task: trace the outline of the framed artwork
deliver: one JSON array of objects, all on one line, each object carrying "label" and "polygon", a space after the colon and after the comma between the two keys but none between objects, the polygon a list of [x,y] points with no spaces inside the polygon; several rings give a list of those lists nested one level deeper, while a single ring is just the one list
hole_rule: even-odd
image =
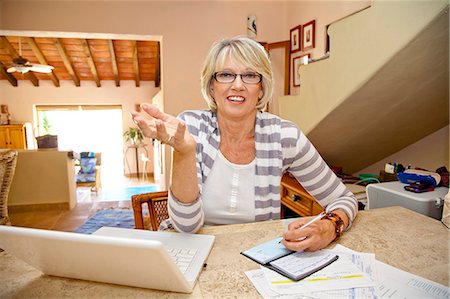
[{"label": "framed artwork", "polygon": [[311,49],[315,47],[315,20],[313,20],[303,25],[302,37],[301,42],[302,40],[302,44],[301,46],[303,50],[303,51]]},{"label": "framed artwork", "polygon": [[300,87],[300,70],[303,64],[302,63],[303,57],[307,57],[308,59],[310,58],[310,54],[308,53],[309,54],[302,55],[294,58],[293,61],[293,85],[298,87],[299,85]]},{"label": "framed artwork", "polygon": [[301,25],[291,29],[290,32],[290,49],[291,53],[293,53],[301,50]]}]

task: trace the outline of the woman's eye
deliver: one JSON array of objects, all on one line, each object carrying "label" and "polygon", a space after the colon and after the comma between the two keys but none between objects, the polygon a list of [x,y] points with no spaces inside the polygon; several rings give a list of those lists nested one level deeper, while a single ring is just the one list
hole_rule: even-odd
[{"label": "woman's eye", "polygon": [[220,77],[226,78],[230,78],[234,77],[234,74],[230,73],[222,73],[221,72]]},{"label": "woman's eye", "polygon": [[248,79],[255,79],[258,75],[255,73],[245,73],[247,74],[243,74],[242,76]]}]

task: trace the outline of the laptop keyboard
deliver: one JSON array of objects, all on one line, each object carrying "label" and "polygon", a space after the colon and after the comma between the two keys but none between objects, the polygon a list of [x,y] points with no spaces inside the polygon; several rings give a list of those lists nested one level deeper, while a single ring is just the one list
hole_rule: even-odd
[{"label": "laptop keyboard", "polygon": [[197,249],[193,249],[173,248],[166,248],[169,254],[175,262],[177,266],[178,266],[182,273],[186,272],[194,257],[197,252]]}]

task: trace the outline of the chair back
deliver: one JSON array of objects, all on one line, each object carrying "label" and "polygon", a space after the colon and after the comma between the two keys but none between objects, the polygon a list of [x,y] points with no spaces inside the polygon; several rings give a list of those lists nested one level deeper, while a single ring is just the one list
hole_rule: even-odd
[{"label": "chair back", "polygon": [[96,152],[95,154],[96,162],[96,166],[101,166],[101,162],[102,154],[101,152]]},{"label": "chair back", "polygon": [[102,155],[101,153],[87,152],[81,152],[79,162],[80,160],[80,171],[76,175],[76,181],[77,187],[90,187],[92,191],[98,192],[101,187],[101,178],[100,173],[101,159]]},{"label": "chair back", "polygon": [[0,151],[0,225],[10,225],[11,223],[9,218],[7,204],[9,192],[14,174],[17,161],[18,152],[13,150],[9,150],[5,151]]},{"label": "chair back", "polygon": [[[132,198],[132,205],[134,213],[135,227],[137,229],[149,229],[157,232],[159,226],[161,222],[169,218],[167,207],[168,191],[161,191],[159,192],[155,192],[133,195]],[[147,206],[149,219],[149,223],[150,224],[146,225],[144,219],[144,214],[143,207],[145,203]]]}]

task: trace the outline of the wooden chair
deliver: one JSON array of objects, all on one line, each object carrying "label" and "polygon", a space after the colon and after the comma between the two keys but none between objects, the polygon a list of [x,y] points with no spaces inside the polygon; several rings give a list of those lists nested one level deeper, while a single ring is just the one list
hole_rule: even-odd
[{"label": "wooden chair", "polygon": [[143,207],[145,203],[148,209],[148,213],[150,222],[148,227],[150,230],[157,231],[159,226],[161,222],[169,218],[168,213],[167,207],[168,191],[161,191],[159,192],[155,192],[133,195],[132,198],[132,205],[134,213],[135,227],[137,229],[147,229],[144,219]]},{"label": "wooden chair", "polygon": [[7,203],[9,192],[14,174],[17,161],[18,152],[14,150],[8,150],[6,151],[0,151],[0,225],[11,225],[8,213]]}]

